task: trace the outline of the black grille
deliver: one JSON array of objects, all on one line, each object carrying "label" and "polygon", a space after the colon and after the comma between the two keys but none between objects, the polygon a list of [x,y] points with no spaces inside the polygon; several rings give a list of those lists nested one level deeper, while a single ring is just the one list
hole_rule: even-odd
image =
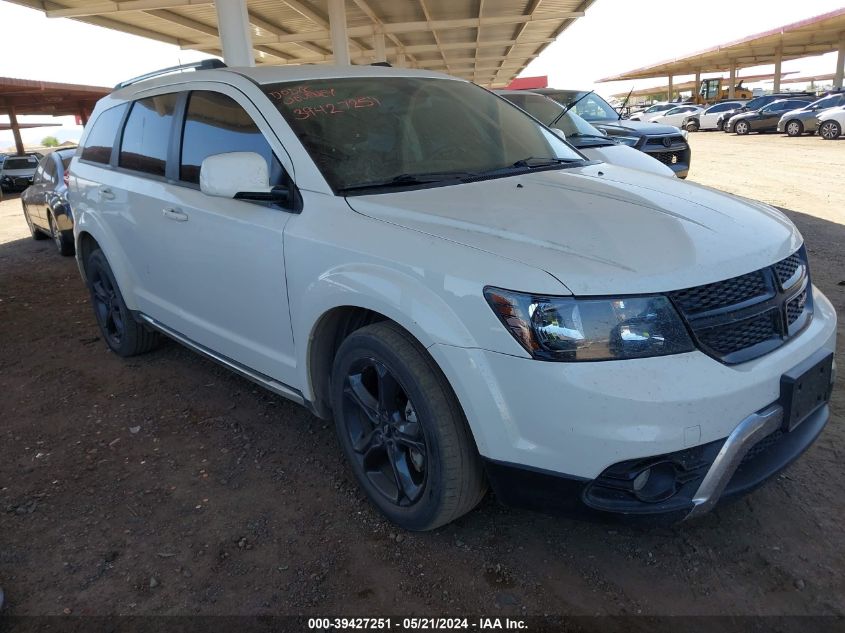
[{"label": "black grille", "polygon": [[780,330],[777,325],[777,314],[774,309],[762,315],[741,321],[732,323],[728,326],[722,325],[699,332],[698,337],[701,342],[709,348],[722,355],[726,355],[738,350],[748,348],[780,336]]},{"label": "black grille", "polygon": [[776,445],[783,435],[783,431],[778,429],[752,446],[740,462],[740,466],[749,462],[764,453],[772,447]]},{"label": "black grille", "polygon": [[691,315],[722,307],[739,304],[770,294],[765,278],[761,271],[750,273],[727,280],[690,288],[673,293],[672,298],[681,309]]},{"label": "black grille", "polygon": [[787,304],[787,324],[790,326],[798,320],[805,310],[808,294],[806,289]]},{"label": "black grille", "polygon": [[782,285],[788,282],[802,263],[802,259],[797,252],[789,257],[779,262],[774,266],[780,283]]},{"label": "black grille", "polygon": [[[699,347],[706,353],[728,364],[744,362],[762,355],[778,347],[808,324],[812,313],[812,295],[805,251],[803,246],[799,251],[769,267],[726,280],[671,292],[669,296],[687,323]],[[783,287],[789,282],[790,288]]]},{"label": "black grille", "polygon": [[648,154],[663,163],[669,166],[676,164],[681,160],[680,156],[675,152],[649,152]]},{"label": "black grille", "polygon": [[[652,137],[647,140],[646,144],[649,146],[666,146],[664,142],[665,137]],[[670,146],[676,144],[685,144],[684,136],[674,136],[668,137],[670,141]]]}]

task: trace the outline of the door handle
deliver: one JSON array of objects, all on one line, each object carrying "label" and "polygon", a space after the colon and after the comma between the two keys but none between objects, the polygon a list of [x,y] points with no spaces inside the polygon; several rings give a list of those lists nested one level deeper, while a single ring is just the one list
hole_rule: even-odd
[{"label": "door handle", "polygon": [[174,208],[163,208],[162,213],[166,218],[174,221],[183,222],[188,221],[189,217],[186,213]]},{"label": "door handle", "polygon": [[110,200],[115,200],[115,195],[111,188],[105,187],[100,187],[99,191],[101,196],[105,199]]}]

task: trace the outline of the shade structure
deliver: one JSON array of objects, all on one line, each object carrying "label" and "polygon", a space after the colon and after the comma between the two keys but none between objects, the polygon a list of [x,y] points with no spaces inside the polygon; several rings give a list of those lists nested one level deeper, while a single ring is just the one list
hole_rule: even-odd
[{"label": "shade structure", "polygon": [[[332,62],[338,38],[338,6],[342,14],[351,62],[368,63],[385,59],[395,64],[442,71],[487,85],[504,86],[578,18],[583,16],[594,0],[215,0],[226,5],[227,12],[219,12],[214,0],[129,0],[118,2],[98,0],[11,0],[15,3],[44,11],[49,18],[69,18],[221,56],[223,52],[217,16],[231,15],[229,3],[241,3],[245,6],[251,49],[255,63],[290,64]],[[337,60],[344,61],[343,45],[339,45]]]}]

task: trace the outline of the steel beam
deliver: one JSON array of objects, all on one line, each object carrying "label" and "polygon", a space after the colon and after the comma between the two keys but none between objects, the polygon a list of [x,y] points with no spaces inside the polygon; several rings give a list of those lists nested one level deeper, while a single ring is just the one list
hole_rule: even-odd
[{"label": "steel beam", "polygon": [[179,7],[207,5],[213,4],[213,0],[129,0],[120,2],[105,2],[93,4],[83,7],[57,9],[44,11],[47,18],[80,17],[103,15],[133,11],[142,11],[164,9]]}]

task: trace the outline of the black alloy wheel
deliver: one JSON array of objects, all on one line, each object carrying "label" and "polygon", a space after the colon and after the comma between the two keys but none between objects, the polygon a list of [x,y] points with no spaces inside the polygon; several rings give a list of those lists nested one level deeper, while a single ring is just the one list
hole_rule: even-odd
[{"label": "black alloy wheel", "polygon": [[420,499],[426,487],[428,448],[414,405],[396,377],[382,361],[371,358],[358,360],[349,368],[343,388],[344,400],[343,416],[347,434],[359,466],[374,488],[390,503],[403,507],[412,505]]},{"label": "black alloy wheel", "polygon": [[124,337],[127,317],[122,308],[122,301],[119,300],[115,284],[111,276],[101,266],[94,266],[88,272],[95,315],[109,346],[113,348],[119,348]]}]

